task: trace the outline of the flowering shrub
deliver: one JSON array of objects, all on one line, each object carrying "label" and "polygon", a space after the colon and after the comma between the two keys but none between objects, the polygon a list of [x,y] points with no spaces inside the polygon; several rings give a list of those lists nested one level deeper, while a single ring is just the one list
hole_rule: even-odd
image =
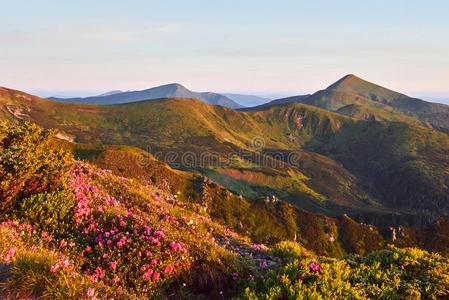
[{"label": "flowering shrub", "polygon": [[449,259],[436,254],[432,254],[425,251],[413,248],[398,249],[393,247],[387,250],[375,252],[365,257],[351,256],[344,259],[314,258],[307,258],[303,257],[287,263],[278,271],[270,270],[265,278],[260,280],[256,285],[248,283],[246,288],[242,295],[243,299],[300,299],[304,298],[321,299],[394,299],[398,298],[415,299],[423,298],[428,299],[435,299],[449,296]]}]

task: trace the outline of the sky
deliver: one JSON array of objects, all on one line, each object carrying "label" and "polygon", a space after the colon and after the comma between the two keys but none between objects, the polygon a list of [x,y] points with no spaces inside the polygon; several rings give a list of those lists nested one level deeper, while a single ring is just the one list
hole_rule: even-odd
[{"label": "sky", "polygon": [[167,83],[178,82],[195,91],[251,93],[261,95],[288,95],[312,92],[324,88],[350,72],[370,81],[409,95],[449,101],[449,0],[395,0],[357,1],[349,0],[233,1],[167,0],[163,1],[139,0],[76,0],[0,0],[0,85],[44,96],[83,96],[114,90],[139,90]]}]

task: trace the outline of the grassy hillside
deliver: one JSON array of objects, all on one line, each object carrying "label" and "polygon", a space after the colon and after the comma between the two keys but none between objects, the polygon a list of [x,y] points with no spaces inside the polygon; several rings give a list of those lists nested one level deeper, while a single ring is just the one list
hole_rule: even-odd
[{"label": "grassy hillside", "polygon": [[389,206],[404,209],[408,208],[442,212],[447,213],[449,208],[449,140],[447,135],[443,133],[409,125],[404,123],[386,123],[374,122],[372,123],[361,123],[341,131],[329,139],[321,140],[321,147],[314,144],[315,150],[329,156],[342,163],[349,170],[360,178],[365,179],[374,184],[382,202]]},{"label": "grassy hillside", "polygon": [[[203,180],[203,203],[191,203],[179,200],[178,195],[146,182],[146,178],[128,178],[115,175],[109,170],[96,167],[88,163],[75,160],[52,139],[53,134],[29,123],[21,125],[0,122],[0,203],[2,210],[0,217],[0,297],[7,299],[156,299],[160,298],[193,299],[229,298],[248,299],[274,299],[306,295],[327,298],[405,298],[414,297],[435,298],[448,296],[449,260],[442,255],[411,248],[400,249],[392,247],[366,254],[384,247],[385,241],[376,228],[359,224],[347,217],[334,219],[301,212],[283,201],[259,202],[246,200]],[[127,147],[97,147],[65,144],[67,148],[100,164],[107,163],[117,172],[128,163],[120,159],[124,153],[139,157],[142,151]],[[248,233],[256,238],[270,235],[279,238],[280,234],[296,235],[297,241],[268,240],[268,245],[252,243]],[[339,256],[347,253],[358,253],[366,256],[353,255],[343,258],[331,258],[317,255],[321,252]],[[404,243],[420,238],[411,231],[400,234],[409,237]],[[150,168],[167,168],[169,175],[176,172],[160,163]],[[447,228],[447,224],[440,222],[430,229]],[[226,193],[226,198],[219,202],[216,193]],[[239,227],[240,235],[228,227]]]}]

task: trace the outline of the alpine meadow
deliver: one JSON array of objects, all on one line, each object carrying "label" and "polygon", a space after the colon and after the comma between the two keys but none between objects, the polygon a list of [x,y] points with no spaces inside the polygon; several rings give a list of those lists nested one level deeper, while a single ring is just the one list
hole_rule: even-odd
[{"label": "alpine meadow", "polygon": [[0,20],[0,221],[0,299],[240,299],[253,300],[314,299],[449,299],[449,38],[449,4],[440,0],[361,3],[352,0],[304,2],[288,1],[209,2],[155,1],[60,1],[0,2],[6,13]]}]

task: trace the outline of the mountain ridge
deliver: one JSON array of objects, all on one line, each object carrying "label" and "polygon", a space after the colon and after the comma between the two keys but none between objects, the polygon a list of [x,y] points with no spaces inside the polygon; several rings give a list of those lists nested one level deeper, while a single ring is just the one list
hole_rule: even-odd
[{"label": "mountain ridge", "polygon": [[242,108],[243,106],[228,98],[220,94],[209,92],[193,92],[182,85],[178,83],[171,83],[143,90],[135,91],[130,91],[112,94],[104,96],[97,96],[82,98],[58,98],[52,97],[47,99],[64,102],[106,105],[128,103],[149,100],[164,98],[188,98],[197,99],[204,102],[215,105],[219,105],[234,108]]},{"label": "mountain ridge", "polygon": [[408,116],[408,119],[414,118],[439,130],[449,132],[449,106],[444,104],[430,102],[408,96],[365,80],[352,74],[348,74],[326,88],[308,96],[294,96],[286,98],[274,100],[262,106],[247,109],[249,110],[256,110],[265,106],[275,105],[280,102],[287,103],[297,102],[322,108],[331,111],[337,112],[347,105],[356,105],[366,112],[360,115],[351,115],[357,118],[374,118],[388,120],[397,120],[404,121],[404,115]]}]

